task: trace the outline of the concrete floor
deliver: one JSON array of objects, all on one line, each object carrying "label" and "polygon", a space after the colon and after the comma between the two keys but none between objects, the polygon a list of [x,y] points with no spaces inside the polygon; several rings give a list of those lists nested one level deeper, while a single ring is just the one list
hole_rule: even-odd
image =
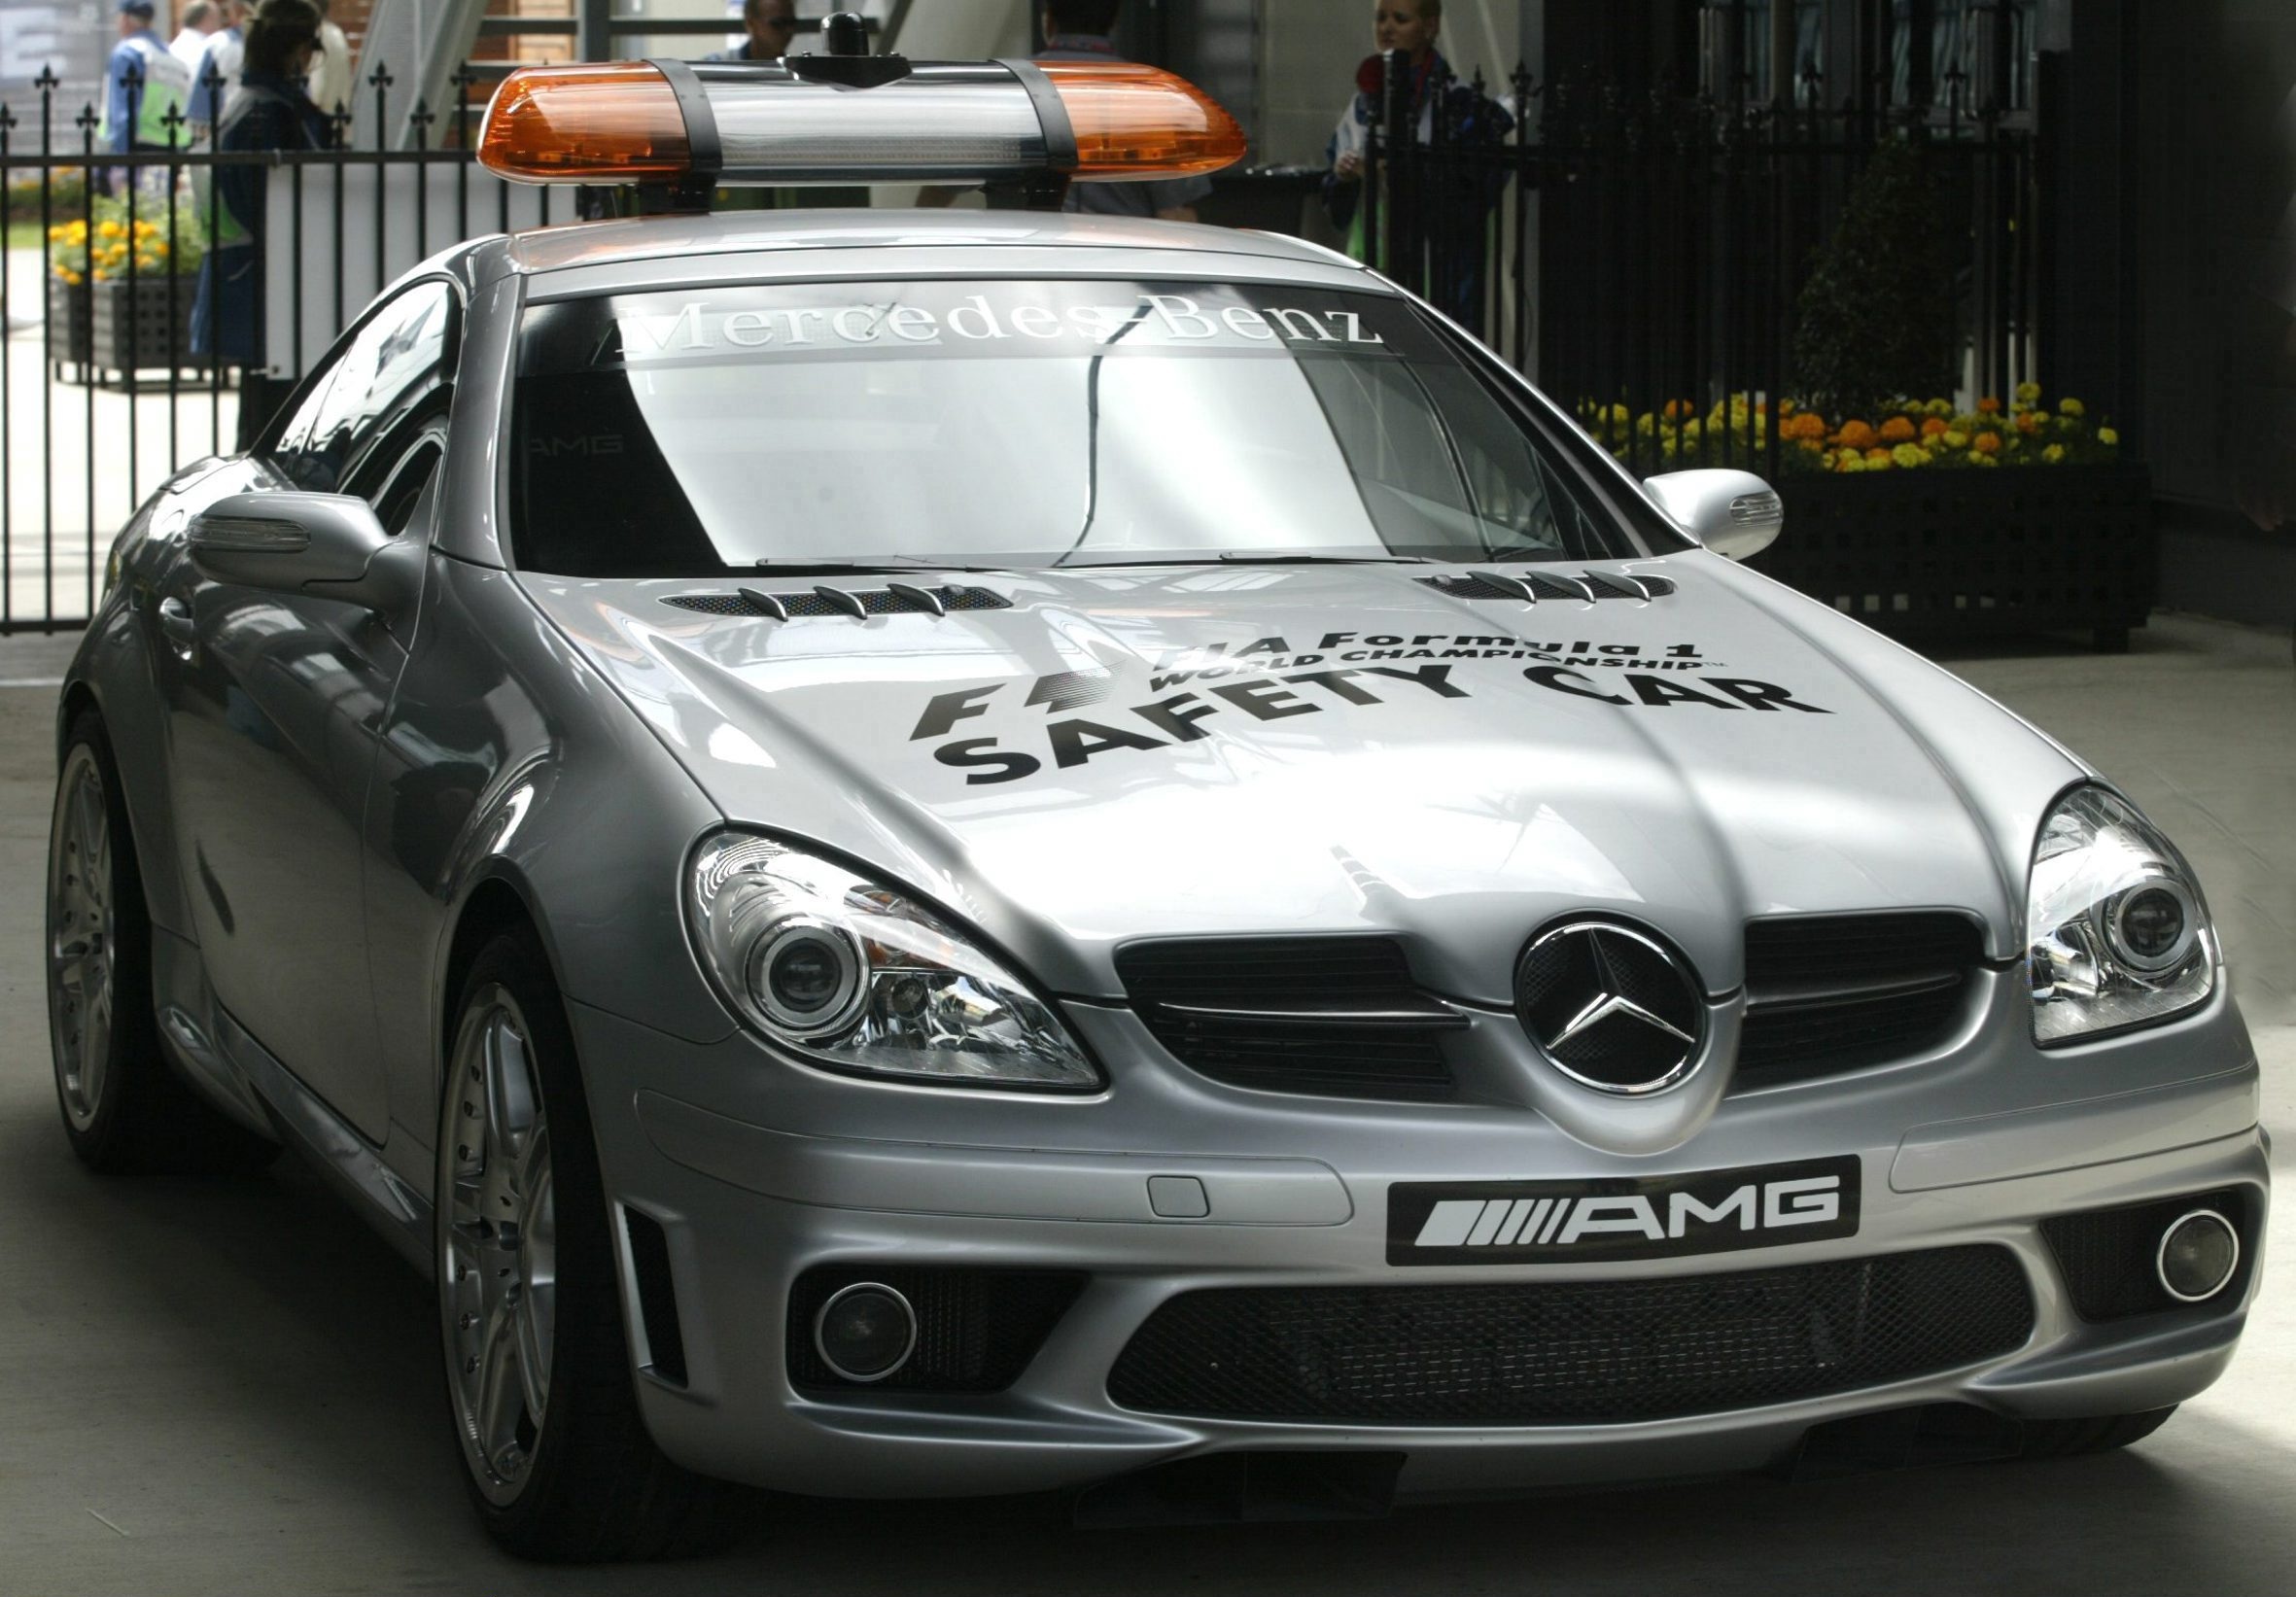
[{"label": "concrete floor", "polygon": [[[1411,1510],[1372,1524],[1075,1533],[1046,1502],[876,1507],[766,1502],[732,1555],[691,1565],[573,1571],[525,1568],[495,1554],[469,1517],[442,1416],[427,1288],[299,1169],[242,1184],[102,1182],[76,1165],[55,1125],[35,932],[52,776],[52,677],[69,644],[0,641],[0,920],[18,928],[0,953],[0,1597],[96,1593],[731,1592],[1215,1594],[1280,1589],[1336,1594],[1766,1592],[1824,1597],[1857,1593],[2287,1593],[2296,1583],[2296,1232],[2285,1211],[2272,1240],[2267,1292],[2231,1373],[2153,1439],[2125,1454],[2051,1465],[1964,1467],[1795,1485],[1747,1478],[1534,1501]],[[2296,1150],[2296,692],[2286,637],[2165,617],[2123,658],[2032,651],[1953,659],[1953,668],[2092,756],[2182,843],[2210,892],[2267,1067],[2266,1122],[2279,1128],[2282,1181]]]}]

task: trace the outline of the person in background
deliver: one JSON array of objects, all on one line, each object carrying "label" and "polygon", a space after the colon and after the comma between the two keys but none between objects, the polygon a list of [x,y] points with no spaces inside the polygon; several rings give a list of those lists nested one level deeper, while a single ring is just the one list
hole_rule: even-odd
[{"label": "person in background", "polygon": [[185,67],[188,76],[195,74],[209,39],[221,27],[221,17],[214,0],[191,0],[182,13],[180,30],[168,46],[169,52]]},{"label": "person in background", "polygon": [[[202,220],[212,215],[213,244],[202,260],[192,311],[192,350],[219,363],[242,367],[238,447],[247,448],[291,386],[264,373],[260,302],[266,172],[260,164],[217,166],[212,199],[201,197]],[[309,0],[263,0],[246,26],[240,92],[217,131],[217,147],[222,152],[308,151],[328,147],[330,125],[301,87],[319,51],[321,14]]]},{"label": "person in background", "polygon": [[[1200,175],[1169,180],[1116,183],[1071,182],[1062,208],[1068,212],[1156,219],[1186,223],[1199,221],[1198,205],[1213,191],[1210,181]],[[1122,61],[1110,39],[1121,6],[1121,0],[1046,0],[1040,19],[1047,45],[1032,57],[1038,61]],[[934,187],[920,192],[919,204],[927,207],[946,207],[963,191],[955,187]]]},{"label": "person in background", "polygon": [[[107,60],[105,108],[98,140],[109,153],[124,154],[134,150],[167,151],[181,130],[171,121],[182,113],[191,86],[190,76],[152,28],[156,14],[155,0],[117,0],[120,41]],[[165,192],[165,168],[152,167],[142,187]],[[117,185],[118,171],[107,170],[97,173],[99,188],[110,193]]]},{"label": "person in background", "polygon": [[344,30],[330,19],[330,0],[315,0],[320,16],[319,52],[306,84],[308,97],[330,118],[349,115],[356,90],[351,53]]},{"label": "person in background", "polygon": [[[790,53],[798,31],[795,0],[745,0],[743,18],[747,38],[741,46],[705,56],[707,62],[773,62]],[[870,199],[866,188],[821,187],[794,188],[747,187],[715,190],[710,206],[713,211],[866,207]]]},{"label": "person in background", "polygon": [[248,7],[240,0],[219,0],[223,26],[211,37],[195,70],[186,114],[193,143],[211,140],[216,122],[232,109],[238,98]]},{"label": "person in background", "polygon": [[789,53],[796,34],[797,17],[795,0],[744,0],[743,18],[747,38],[743,45],[732,50],[713,52],[703,58],[711,62],[741,61],[775,61]]},{"label": "person in background", "polygon": [[[1385,56],[1401,52],[1409,74],[1414,142],[1431,144],[1439,108],[1450,142],[1467,145],[1499,144],[1513,130],[1514,121],[1507,108],[1458,79],[1437,48],[1443,17],[1443,0],[1375,0],[1374,18],[1376,52],[1359,67],[1356,90],[1327,148],[1326,209],[1355,260],[1372,260],[1375,246],[1363,235],[1362,189],[1371,131],[1382,113]],[[1448,314],[1474,325],[1472,310],[1479,299],[1485,219],[1500,191],[1471,173],[1434,191],[1413,193],[1434,247],[1438,279],[1428,296]]]}]

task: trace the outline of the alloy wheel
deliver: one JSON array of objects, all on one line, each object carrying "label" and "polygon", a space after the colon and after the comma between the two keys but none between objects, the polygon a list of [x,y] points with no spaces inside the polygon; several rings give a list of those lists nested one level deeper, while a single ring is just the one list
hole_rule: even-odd
[{"label": "alloy wheel", "polygon": [[507,989],[493,984],[474,992],[463,1019],[450,1067],[440,1150],[439,1290],[449,1373],[462,1443],[474,1479],[489,1500],[502,1506],[515,1500],[529,1476],[546,1417],[556,1327],[556,1223],[549,1136],[527,1020]]},{"label": "alloy wheel", "polygon": [[114,981],[117,941],[113,843],[103,775],[90,746],[83,743],[72,746],[59,781],[56,818],[52,832],[48,926],[49,978],[54,1063],[63,1105],[74,1128],[84,1132],[92,1125],[102,1104],[114,1035]]}]

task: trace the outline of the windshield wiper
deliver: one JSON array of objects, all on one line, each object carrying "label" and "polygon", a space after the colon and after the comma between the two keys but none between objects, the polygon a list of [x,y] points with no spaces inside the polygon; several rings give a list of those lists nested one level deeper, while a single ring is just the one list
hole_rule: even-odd
[{"label": "windshield wiper", "polygon": [[1387,563],[1426,564],[1431,562],[1425,557],[1392,554],[1346,555],[1305,552],[1232,551],[1222,551],[1218,558],[1223,563],[1256,564],[1341,564]]},{"label": "windshield wiper", "polygon": [[1011,570],[1006,568],[941,562],[916,556],[894,555],[863,560],[839,561],[765,559],[751,563],[748,569],[783,576],[863,574],[918,570],[969,573],[992,573]]},{"label": "windshield wiper", "polygon": [[1426,557],[1392,554],[1342,555],[1336,554],[1237,551],[1223,551],[1215,554],[1200,553],[1181,553],[1156,558],[1081,562],[1070,565],[1067,570],[1092,570],[1124,568],[1199,565],[1213,563],[1252,564],[1356,564],[1378,563],[1419,564],[1433,563]]}]

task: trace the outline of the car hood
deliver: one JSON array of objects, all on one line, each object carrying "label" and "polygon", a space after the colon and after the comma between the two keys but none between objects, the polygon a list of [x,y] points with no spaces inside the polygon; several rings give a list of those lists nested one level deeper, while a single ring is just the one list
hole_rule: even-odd
[{"label": "car hood", "polygon": [[[1983,918],[1993,957],[2013,952],[2031,844],[2047,805],[2084,771],[2069,754],[1971,688],[1833,611],[1698,550],[1658,560],[1540,570],[1665,578],[1654,597],[1558,600],[1459,596],[1431,583],[1458,570],[1407,565],[1172,567],[918,577],[976,590],[991,608],[752,617],[727,583],[523,577],[531,596],[656,731],[728,817],[811,843],[944,904],[1064,993],[1118,995],[1113,950],[1139,937],[1379,930],[1406,939],[1420,978],[1466,1000],[1505,1005],[1523,941],[1557,915],[1592,909],[1649,923],[1675,940],[1718,995],[1740,985],[1744,921],[1751,917],[1921,907],[1964,908]],[[823,610],[811,579],[760,580],[759,587]],[[885,590],[887,577],[853,576],[841,589]]]}]

